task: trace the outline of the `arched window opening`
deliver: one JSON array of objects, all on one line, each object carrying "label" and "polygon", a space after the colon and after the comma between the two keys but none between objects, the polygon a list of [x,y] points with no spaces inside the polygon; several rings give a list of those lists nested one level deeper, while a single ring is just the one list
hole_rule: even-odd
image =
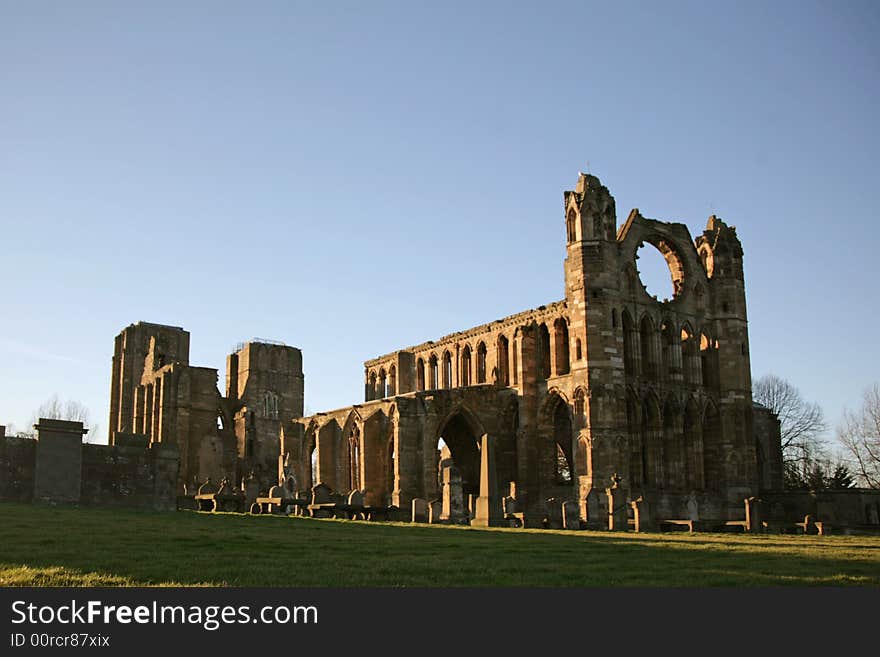
[{"label": "arched window opening", "polygon": [[654,350],[655,338],[655,333],[654,324],[646,314],[642,319],[640,325],[639,338],[640,342],[642,370],[643,376],[650,378],[656,377],[658,372],[656,355]]},{"label": "arched window opening", "polygon": [[589,475],[589,449],[586,437],[582,437],[578,440],[576,457],[575,462],[577,475]]},{"label": "arched window opening", "polygon": [[419,391],[425,391],[425,364],[423,358],[418,358],[416,365],[417,389]]},{"label": "arched window opening", "polygon": [[378,380],[378,398],[384,398],[388,396],[387,383],[387,377],[384,368],[380,370]]},{"label": "arched window opening", "polygon": [[585,408],[585,394],[583,389],[578,389],[575,394],[574,401],[574,411],[576,427],[577,429],[581,429],[586,425]]},{"label": "arched window opening", "polygon": [[[396,464],[396,454],[394,437],[393,434],[389,440],[387,452],[387,458],[386,487],[389,498],[395,490],[396,476],[395,478]],[[388,503],[390,506],[390,499]]]},{"label": "arched window opening", "polygon": [[278,419],[278,397],[276,393],[271,391],[266,391],[263,396],[262,403],[262,416],[268,419]]},{"label": "arched window opening", "polygon": [[309,455],[309,478],[312,488],[318,484],[317,451],[317,450],[313,441]]},{"label": "arched window opening", "polygon": [[580,338],[576,339],[576,360],[580,361],[583,357],[582,352],[582,344]]},{"label": "arched window opening", "polygon": [[569,462],[561,445],[557,443],[556,448],[557,452],[556,457],[556,484],[567,484],[572,482],[571,468]]},{"label": "arched window opening", "polygon": [[576,241],[577,238],[576,233],[576,211],[572,208],[568,211],[566,223],[567,223],[567,234],[569,243]]},{"label": "arched window opening", "polygon": [[659,447],[656,443],[654,429],[659,419],[653,405],[649,400],[645,399],[642,406],[641,443],[642,481],[644,485],[648,485],[657,484],[654,469],[657,461],[653,458],[655,450]]},{"label": "arched window opening", "polygon": [[375,372],[371,372],[369,376],[369,381],[367,395],[367,400],[369,401],[375,399],[376,395],[377,377]]},{"label": "arched window opening", "polygon": [[350,490],[355,491],[361,489],[361,458],[360,431],[355,425],[349,433],[349,456]]},{"label": "arched window opening", "polygon": [[497,347],[498,359],[499,381],[500,385],[509,385],[510,381],[509,370],[509,346],[508,339],[502,334],[498,339]]},{"label": "arched window opening", "polygon": [[439,385],[439,373],[438,360],[436,354],[431,354],[429,362],[430,378],[430,382],[429,389],[438,389]]},{"label": "arched window opening", "polygon": [[701,377],[702,385],[708,387],[713,387],[717,385],[716,351],[711,340],[706,333],[702,333],[700,339],[700,359]]},{"label": "arched window opening", "polygon": [[515,338],[513,342],[512,365],[512,381],[514,385],[518,385],[518,366],[517,345],[517,341]]},{"label": "arched window opening", "polygon": [[661,327],[661,352],[664,377],[670,380],[674,379],[680,374],[681,366],[679,359],[680,350],[677,348],[675,332],[672,324],[668,321],[664,321]]},{"label": "arched window opening", "polygon": [[558,318],[554,323],[556,356],[556,374],[561,375],[568,374],[570,370],[569,339],[568,326],[565,318]]},{"label": "arched window opening", "polygon": [[550,340],[549,331],[546,324],[541,324],[539,328],[539,345],[538,354],[540,366],[540,376],[545,379],[549,378],[551,374],[550,363]]},{"label": "arched window opening", "polygon": [[452,387],[452,358],[449,351],[445,351],[443,355],[443,379],[442,384],[444,388],[448,389]]},{"label": "arched window opening", "polygon": [[386,396],[394,396],[397,391],[397,383],[396,368],[393,364],[389,370],[388,391]]},{"label": "arched window opening", "polygon": [[624,368],[626,376],[635,376],[637,372],[637,368],[638,334],[635,330],[631,319],[628,312],[624,311],[622,315],[622,321],[624,336],[624,342],[623,346],[624,356]]},{"label": "arched window opening", "polygon": [[471,369],[471,351],[469,345],[465,345],[461,355],[460,376],[460,386],[467,386],[471,385],[470,377]]},{"label": "arched window opening", "polygon": [[555,479],[557,484],[568,484],[572,482],[573,469],[572,448],[572,426],[567,404],[559,398],[554,411],[554,433]]},{"label": "arched window opening", "polygon": [[627,425],[630,441],[630,458],[629,463],[630,477],[632,488],[637,489],[643,487],[643,460],[642,437],[639,424],[637,401],[629,394],[626,403],[626,409]]},{"label": "arched window opening", "polygon": [[479,342],[477,349],[477,383],[486,383],[486,372],[487,366],[486,362],[487,354],[487,350],[486,346],[483,342]]},{"label": "arched window opening", "polygon": [[618,322],[618,318],[616,309],[612,308],[611,315],[611,322],[612,328],[617,328]]},{"label": "arched window opening", "polygon": [[698,382],[698,377],[697,372],[699,368],[699,362],[695,339],[691,332],[687,327],[682,327],[681,334],[682,372],[685,383],[694,384]]},{"label": "arched window opening", "polygon": [[686,406],[683,420],[684,442],[683,478],[685,489],[700,489],[704,486],[701,479],[702,467],[702,440],[699,414],[695,404],[692,399]]},{"label": "arched window opening", "polygon": [[720,415],[714,405],[710,403],[704,411],[702,440],[703,444],[703,474],[705,487],[720,489],[724,484],[724,469],[722,465],[723,457],[722,432]]}]

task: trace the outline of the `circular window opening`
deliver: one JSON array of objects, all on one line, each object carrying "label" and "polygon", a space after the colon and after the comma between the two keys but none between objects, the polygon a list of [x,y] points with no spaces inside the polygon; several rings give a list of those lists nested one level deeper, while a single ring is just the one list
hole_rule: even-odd
[{"label": "circular window opening", "polygon": [[675,273],[670,265],[670,259],[680,272],[680,268],[677,257],[671,249],[663,243],[659,248],[649,243],[643,243],[636,252],[636,265],[640,279],[649,296],[655,297],[659,301],[668,301],[676,296],[676,287]]}]

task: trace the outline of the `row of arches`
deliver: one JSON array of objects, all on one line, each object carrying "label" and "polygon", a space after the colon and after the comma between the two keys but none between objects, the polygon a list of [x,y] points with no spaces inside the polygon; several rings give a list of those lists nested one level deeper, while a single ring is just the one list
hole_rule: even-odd
[{"label": "row of arches", "polygon": [[[703,406],[692,396],[683,404],[671,396],[662,402],[651,392],[640,396],[631,389],[627,393],[625,435],[618,445],[618,469],[629,472],[629,486],[635,489],[652,488],[676,490],[706,489],[708,481],[716,485],[733,477],[738,481],[747,478],[747,461],[744,440],[740,440],[726,463],[723,449],[721,416],[717,406],[711,400]],[[582,388],[577,388],[570,402],[558,392],[552,393],[544,403],[540,431],[544,438],[543,480],[558,486],[572,484],[578,476],[591,474],[592,468],[591,444],[587,432],[582,430],[586,425],[585,409],[586,393]],[[733,424],[742,424],[738,413]]]},{"label": "row of arches", "polygon": [[[475,343],[459,343],[438,353],[434,352],[416,359],[414,390],[419,391],[445,389],[488,383],[503,385],[519,385],[519,346],[516,333],[512,339],[503,333],[496,336],[493,354],[486,341],[481,339]],[[571,342],[567,317],[558,317],[552,322],[538,323],[534,356],[538,377],[544,380],[571,373],[572,347],[574,360],[583,360],[584,350],[582,340],[578,338]],[[386,398],[402,392],[410,392],[398,388],[398,379],[395,366],[391,365],[387,372],[385,368],[370,370],[367,375],[365,397],[367,401]],[[496,365],[490,368],[492,355]]]},{"label": "row of arches", "polygon": [[[435,408],[444,420],[429,420],[424,406],[415,414],[423,419],[420,425],[411,424],[401,432],[395,406],[363,417],[357,409],[350,409],[346,418],[333,417],[322,422],[314,418],[308,420],[294,450],[294,465],[297,485],[312,486],[322,483],[343,494],[356,490],[363,491],[369,504],[394,504],[405,486],[404,497],[440,498],[443,491],[442,466],[455,464],[460,495],[478,495],[481,476],[481,438],[486,432],[485,426],[491,427],[495,456],[495,469],[499,483],[517,480],[516,438],[518,426],[518,401],[512,398],[500,400],[492,413],[480,415],[472,411],[461,400],[450,407],[444,403]],[[403,446],[407,467],[399,472],[400,446]]]},{"label": "row of arches", "polygon": [[[420,356],[416,361],[416,390],[421,391],[427,390],[444,389],[489,383],[488,349],[485,341],[479,340],[473,350],[470,344],[456,345],[457,367],[453,368],[453,363],[456,358],[449,349],[444,350],[440,358],[434,352],[426,359]],[[506,335],[500,334],[496,341],[496,359],[497,365],[492,372],[492,382],[502,385],[516,385],[518,377],[517,373],[518,365],[516,351],[517,339],[513,338],[513,349],[511,349],[511,342]]]},{"label": "row of arches", "polygon": [[[551,344],[551,331],[547,324],[543,323],[538,326],[538,373],[541,378],[548,379],[552,376],[558,376],[568,374],[571,368],[570,347],[570,340],[568,328],[568,319],[561,317],[552,322],[553,338]],[[576,360],[582,359],[582,344],[578,337],[575,347]]]},{"label": "row of arches", "polygon": [[380,368],[378,372],[374,371],[369,372],[366,388],[366,400],[382,399],[393,396],[397,393],[397,373],[395,365],[391,365],[387,372],[384,368]]},{"label": "row of arches", "polygon": [[661,409],[659,401],[652,394],[640,398],[631,391],[627,397],[626,410],[629,450],[629,469],[631,485],[636,488],[703,489],[706,485],[708,467],[713,480],[718,476],[713,458],[707,458],[707,444],[712,457],[721,443],[721,422],[717,409],[711,401],[702,412],[693,397],[682,407],[672,398],[666,400]]},{"label": "row of arches", "polygon": [[[719,386],[717,344],[705,329],[696,333],[686,321],[678,329],[671,319],[663,319],[658,327],[649,314],[645,313],[636,326],[628,311],[624,310],[621,314],[623,336],[624,368],[627,376],[660,381],[681,382],[709,387]],[[616,327],[616,310],[612,310],[612,325]]]},{"label": "row of arches", "polygon": [[300,476],[310,487],[322,482],[335,491],[346,492],[365,489],[369,485],[373,494],[383,497],[393,490],[394,484],[395,456],[392,425],[382,413],[377,413],[364,421],[353,411],[342,426],[335,418],[320,427],[314,420],[306,427],[301,455]]}]

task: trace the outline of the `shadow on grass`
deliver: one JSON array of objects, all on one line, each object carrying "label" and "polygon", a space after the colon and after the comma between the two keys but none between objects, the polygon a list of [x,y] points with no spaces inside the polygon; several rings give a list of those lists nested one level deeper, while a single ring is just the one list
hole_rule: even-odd
[{"label": "shadow on grass", "polygon": [[851,537],[761,536],[661,534],[613,534],[605,532],[555,532],[536,530],[481,530],[470,528],[382,524],[234,514],[158,513],[0,504],[0,527],[4,528],[0,556],[0,584],[89,586],[138,585],[331,586],[673,586],[880,585],[880,540]]}]

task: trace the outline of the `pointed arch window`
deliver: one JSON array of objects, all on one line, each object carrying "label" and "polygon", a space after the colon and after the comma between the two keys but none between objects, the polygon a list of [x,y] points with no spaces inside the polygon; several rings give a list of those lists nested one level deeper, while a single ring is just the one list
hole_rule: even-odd
[{"label": "pointed arch window", "polygon": [[480,342],[477,348],[477,383],[486,383],[486,369],[487,349],[485,343]]}]

